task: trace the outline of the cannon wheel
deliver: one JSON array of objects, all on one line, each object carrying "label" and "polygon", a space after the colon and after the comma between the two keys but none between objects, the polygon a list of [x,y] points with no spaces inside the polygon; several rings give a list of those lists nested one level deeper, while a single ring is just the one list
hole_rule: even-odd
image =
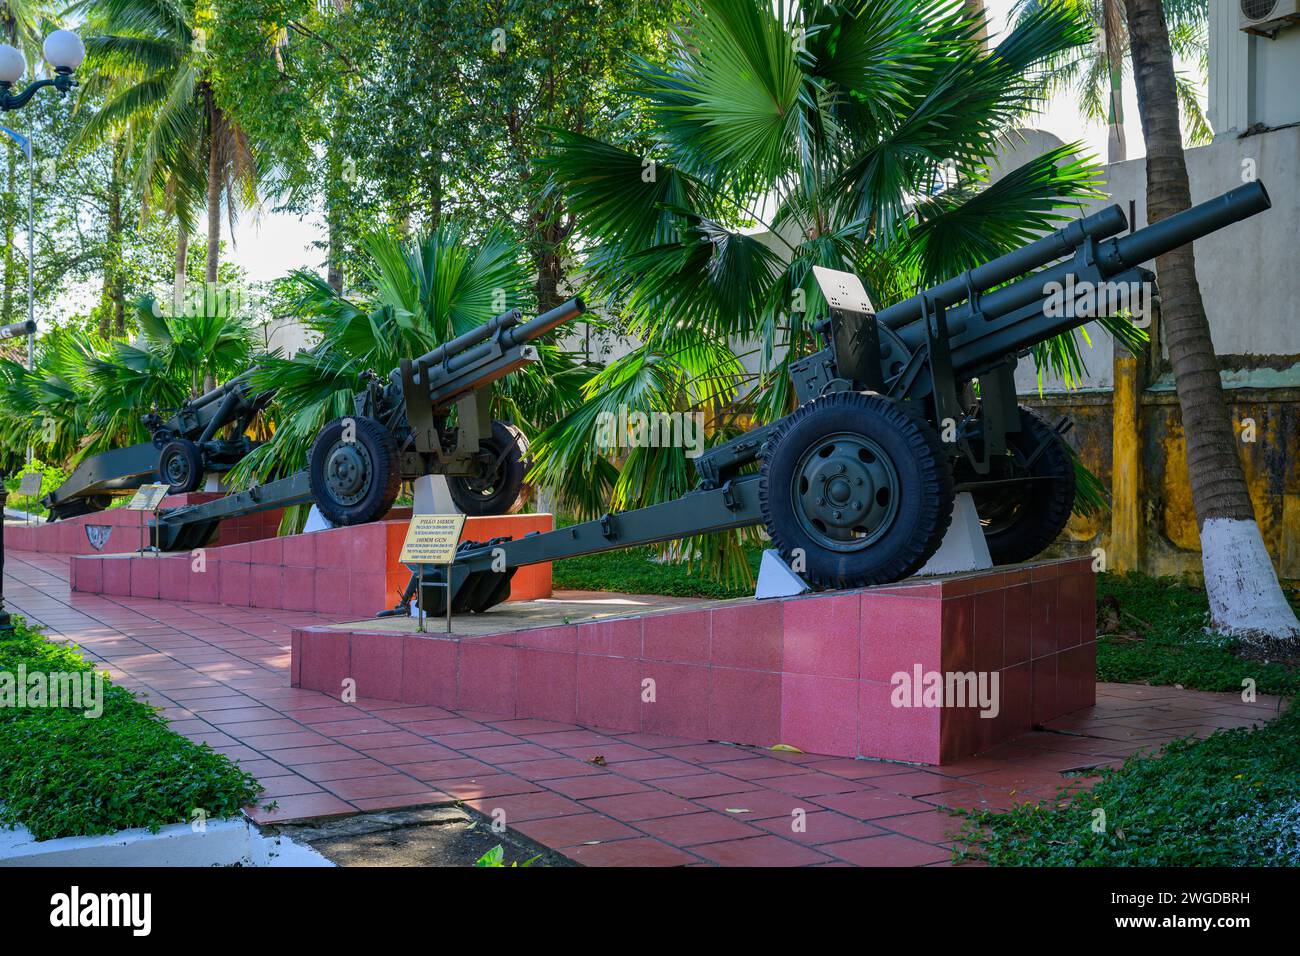
[{"label": "cannon wheel", "polygon": [[161,481],[168,484],[170,494],[181,494],[196,491],[203,480],[205,472],[201,451],[195,443],[187,439],[177,438],[164,445],[159,456],[158,473]]},{"label": "cannon wheel", "polygon": [[354,525],[376,520],[388,512],[396,499],[401,480],[398,450],[393,436],[381,423],[368,417],[350,416],[332,421],[323,428],[313,444],[309,459],[309,479],[313,497],[322,514],[335,525]]},{"label": "cannon wheel", "polygon": [[[1076,480],[1073,459],[1064,441],[1044,419],[1023,405],[1020,409],[1022,429],[1006,436],[1008,444],[1023,462],[1045,442],[1046,446],[1030,467],[1027,475],[1033,480],[1025,484],[1005,485],[972,492],[993,563],[1000,565],[1027,561],[1038,555],[1058,536],[1068,523],[1075,502]],[[1014,470],[1025,473],[1018,461]]]},{"label": "cannon wheel", "polygon": [[457,506],[467,515],[479,516],[507,514],[517,512],[523,503],[521,495],[528,466],[528,443],[522,433],[513,426],[493,419],[490,437],[480,441],[480,451],[491,456],[498,464],[493,474],[480,478],[464,476],[448,477],[449,492]]},{"label": "cannon wheel", "polygon": [[951,520],[954,492],[950,461],[935,430],[890,398],[854,392],[836,392],[804,405],[785,420],[763,455],[760,505],[768,533],[786,561],[810,583],[825,587],[853,587],[897,581],[919,570],[939,546]]}]

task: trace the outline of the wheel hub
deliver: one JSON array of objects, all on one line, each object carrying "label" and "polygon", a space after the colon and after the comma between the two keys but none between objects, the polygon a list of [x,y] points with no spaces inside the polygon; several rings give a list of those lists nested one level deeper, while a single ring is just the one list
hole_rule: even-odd
[{"label": "wheel hub", "polygon": [[169,456],[164,464],[164,472],[169,484],[174,485],[182,485],[188,480],[190,471],[188,463],[183,455],[174,453]]},{"label": "wheel hub", "polygon": [[329,493],[341,504],[353,504],[364,496],[370,482],[371,466],[370,457],[365,448],[357,442],[345,442],[339,441],[331,449],[325,463],[325,476]]},{"label": "wheel hub", "polygon": [[855,550],[868,546],[885,532],[897,511],[898,481],[892,462],[877,443],[861,435],[841,432],[821,440],[805,453],[796,467],[795,510],[805,530],[822,544],[836,550]]}]

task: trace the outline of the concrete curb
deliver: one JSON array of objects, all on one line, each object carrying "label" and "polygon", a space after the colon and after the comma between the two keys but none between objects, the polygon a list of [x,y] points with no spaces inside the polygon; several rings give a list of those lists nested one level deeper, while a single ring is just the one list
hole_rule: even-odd
[{"label": "concrete curb", "polygon": [[320,867],[336,865],[313,849],[282,836],[266,836],[245,820],[219,820],[207,824],[203,832],[194,832],[188,824],[174,824],[151,834],[147,829],[133,829],[102,836],[82,836],[36,841],[25,827],[0,830],[0,867],[13,866],[145,867],[172,866]]}]

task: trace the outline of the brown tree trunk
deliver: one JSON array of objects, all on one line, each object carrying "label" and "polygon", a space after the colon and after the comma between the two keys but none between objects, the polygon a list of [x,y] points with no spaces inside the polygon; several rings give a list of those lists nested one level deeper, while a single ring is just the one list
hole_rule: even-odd
[{"label": "brown tree trunk", "polygon": [[978,38],[982,46],[987,48],[988,44],[988,38],[987,23],[984,0],[964,0],[964,5],[971,16],[976,17],[985,17],[985,26],[978,32]]},{"label": "brown tree trunk", "polygon": [[125,334],[124,288],[124,271],[122,261],[122,238],[124,226],[123,205],[123,181],[124,139],[119,137],[114,144],[107,199],[107,217],[104,256],[104,272],[102,305],[101,332],[106,336],[110,334],[120,337]]},{"label": "brown tree trunk", "polygon": [[180,314],[184,301],[187,281],[186,277],[188,250],[188,234],[184,226],[178,223],[175,266],[173,314]]},{"label": "brown tree trunk", "polygon": [[[1175,377],[1186,444],[1190,486],[1202,542],[1202,555],[1215,628],[1249,637],[1265,636],[1247,621],[1271,620],[1269,637],[1294,637],[1300,630],[1282,594],[1258,530],[1220,380],[1220,371],[1197,278],[1193,246],[1187,244],[1157,258],[1156,267],[1160,284],[1162,331]],[[1161,0],[1125,0],[1132,59],[1146,149],[1148,221],[1153,224],[1190,207],[1191,195],[1183,147],[1173,61]],[[1265,604],[1276,613],[1262,619],[1257,612]]]},{"label": "brown tree trunk", "polygon": [[205,278],[209,286],[216,283],[219,263],[219,249],[221,230],[221,211],[220,207],[221,189],[221,174],[218,147],[214,136],[210,135],[207,190],[207,249]]}]

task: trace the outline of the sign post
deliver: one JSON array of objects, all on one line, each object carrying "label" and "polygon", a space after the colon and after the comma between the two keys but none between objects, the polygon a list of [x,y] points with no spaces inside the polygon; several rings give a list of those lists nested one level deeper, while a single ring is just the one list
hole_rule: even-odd
[{"label": "sign post", "polygon": [[[23,474],[20,481],[19,494],[28,499],[33,499],[39,496],[44,474],[38,471],[31,471]],[[26,510],[28,519],[27,523],[30,527],[32,521],[32,502],[29,500]]]},{"label": "sign post", "polygon": [[465,514],[432,515],[426,514],[412,517],[399,559],[402,563],[417,566],[418,583],[417,598],[417,631],[425,632],[423,596],[425,564],[445,565],[444,581],[440,585],[446,588],[446,626],[448,635],[452,632],[451,616],[452,572],[456,551],[465,524]]},{"label": "sign post", "polygon": [[141,544],[139,553],[143,555],[146,549],[146,514],[156,512],[169,491],[169,485],[156,483],[141,485],[125,508],[140,513]]}]

